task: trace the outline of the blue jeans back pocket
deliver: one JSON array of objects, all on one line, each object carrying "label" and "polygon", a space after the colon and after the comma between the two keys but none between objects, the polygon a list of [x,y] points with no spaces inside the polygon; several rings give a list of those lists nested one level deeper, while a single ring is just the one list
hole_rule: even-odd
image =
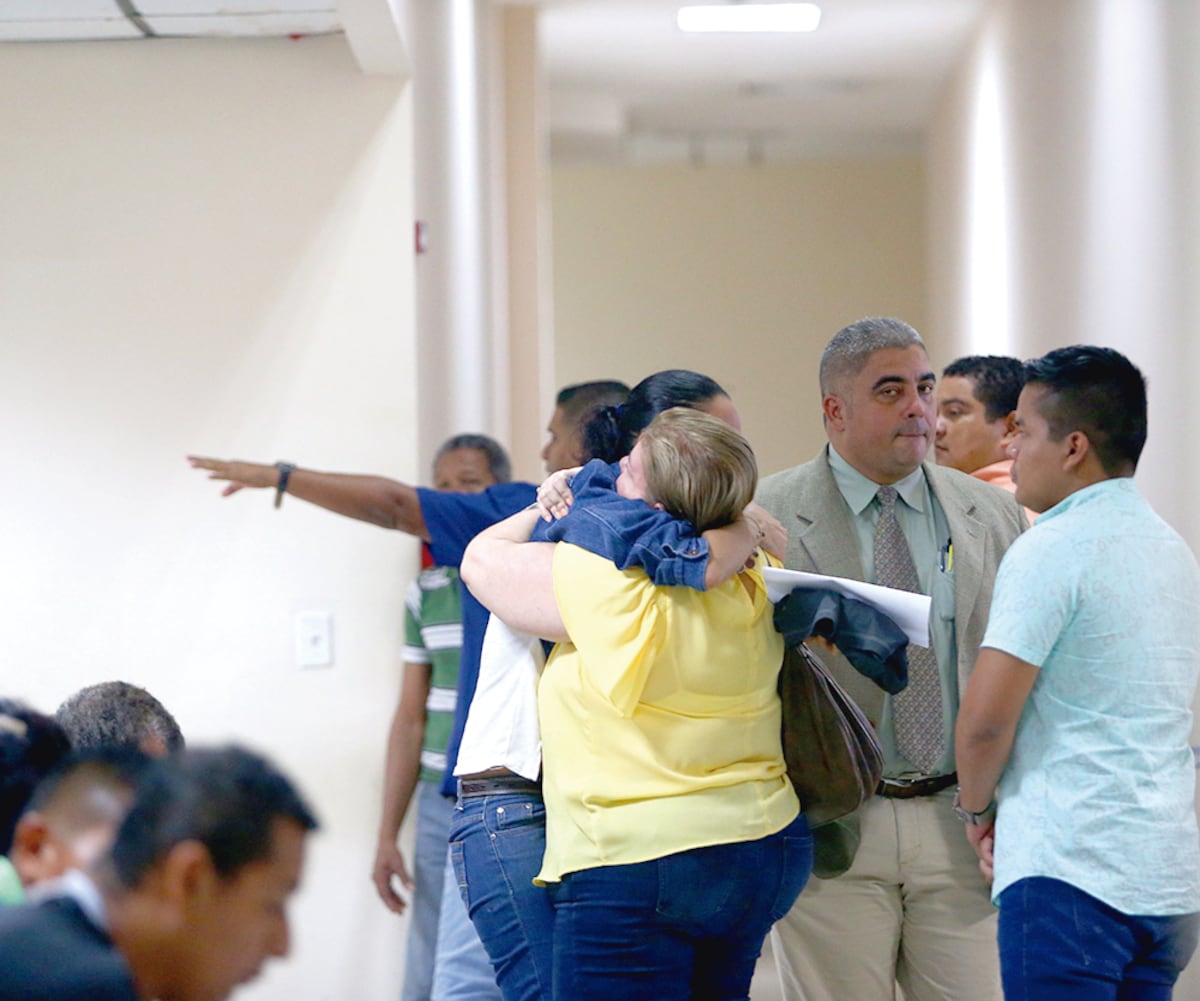
[{"label": "blue jeans back pocket", "polygon": [[722,914],[740,881],[734,874],[745,862],[745,844],[701,848],[658,859],[658,892],[657,913],[667,921],[683,925],[703,924]]},{"label": "blue jeans back pocket", "polygon": [[496,833],[532,825],[544,826],[545,818],[545,809],[543,804],[527,800],[497,804],[487,803],[484,812],[484,823],[489,831]]}]

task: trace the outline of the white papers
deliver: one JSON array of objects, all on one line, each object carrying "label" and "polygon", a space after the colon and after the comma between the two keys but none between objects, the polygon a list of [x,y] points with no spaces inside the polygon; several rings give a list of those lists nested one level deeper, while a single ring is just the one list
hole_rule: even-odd
[{"label": "white papers", "polygon": [[929,596],[843,578],[812,573],[767,567],[763,571],[769,597],[772,602],[777,602],[794,589],[828,589],[857,598],[890,616],[914,644],[925,647],[930,646],[929,620],[931,609],[931,600]]}]

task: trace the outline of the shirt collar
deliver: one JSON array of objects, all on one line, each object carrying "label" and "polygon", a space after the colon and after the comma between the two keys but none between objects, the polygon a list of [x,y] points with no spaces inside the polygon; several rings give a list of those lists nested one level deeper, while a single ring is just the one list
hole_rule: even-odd
[{"label": "shirt collar", "polygon": [[109,929],[105,905],[101,893],[93,880],[79,869],[71,869],[56,879],[32,888],[27,898],[32,902],[36,902],[55,897],[70,897],[76,902],[92,924],[98,929],[107,933]]},{"label": "shirt collar", "polygon": [[[828,446],[828,460],[838,488],[854,515],[860,515],[874,499],[881,485],[868,478],[848,463],[830,442]],[[918,466],[912,473],[891,485],[906,504],[918,512],[924,513],[927,505],[927,493],[923,466]]]},{"label": "shirt collar", "polygon": [[1133,477],[1113,477],[1090,485],[1073,492],[1037,517],[1037,523],[1041,524],[1095,498],[1102,498],[1121,493],[1137,493]]}]

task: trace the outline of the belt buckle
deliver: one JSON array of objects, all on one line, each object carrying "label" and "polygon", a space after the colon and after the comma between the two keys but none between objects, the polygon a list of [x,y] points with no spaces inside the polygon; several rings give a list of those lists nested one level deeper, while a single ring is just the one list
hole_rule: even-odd
[{"label": "belt buckle", "polygon": [[945,780],[946,776],[921,774],[910,774],[898,776],[880,778],[880,794],[886,797],[907,799],[925,795],[932,795],[938,783]]}]

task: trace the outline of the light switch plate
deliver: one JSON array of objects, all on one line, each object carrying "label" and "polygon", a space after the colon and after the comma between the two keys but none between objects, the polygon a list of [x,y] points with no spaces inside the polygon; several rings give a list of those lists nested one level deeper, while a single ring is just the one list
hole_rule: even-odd
[{"label": "light switch plate", "polygon": [[326,611],[306,611],[295,614],[295,653],[297,666],[303,668],[311,668],[332,666],[333,660],[332,632],[332,614]]}]

